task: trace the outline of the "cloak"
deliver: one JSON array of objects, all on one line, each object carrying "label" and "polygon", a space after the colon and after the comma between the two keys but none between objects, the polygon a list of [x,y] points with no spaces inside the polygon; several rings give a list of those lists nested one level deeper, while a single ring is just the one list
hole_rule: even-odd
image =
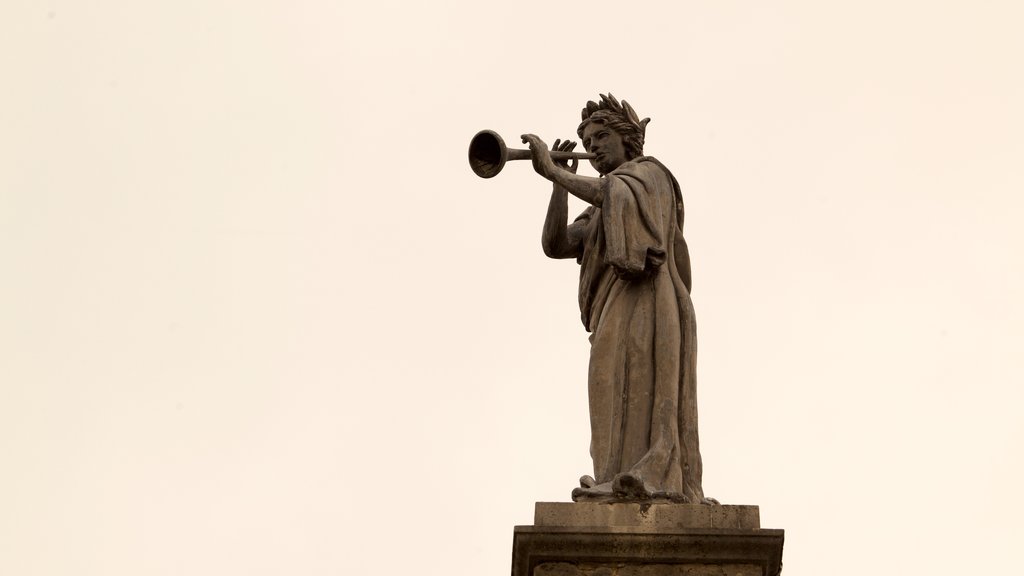
[{"label": "cloak", "polygon": [[703,501],[702,468],[697,430],[696,374],[696,329],[692,304],[689,255],[682,233],[684,209],[679,184],[666,167],[652,157],[641,157],[625,163],[608,175],[603,196],[576,219],[585,226],[585,238],[578,259],[581,266],[579,293],[582,321],[592,336],[588,383],[591,424],[591,452],[597,484],[610,482],[624,472],[641,479],[647,492],[681,495],[696,503]]}]

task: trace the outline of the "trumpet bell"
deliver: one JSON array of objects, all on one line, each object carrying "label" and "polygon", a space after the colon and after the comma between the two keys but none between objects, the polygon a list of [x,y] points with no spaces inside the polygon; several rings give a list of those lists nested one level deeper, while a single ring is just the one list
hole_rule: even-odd
[{"label": "trumpet bell", "polygon": [[473,137],[470,144],[468,155],[471,168],[475,174],[482,178],[491,178],[501,172],[508,158],[508,150],[502,138],[495,132],[491,130],[482,130]]}]

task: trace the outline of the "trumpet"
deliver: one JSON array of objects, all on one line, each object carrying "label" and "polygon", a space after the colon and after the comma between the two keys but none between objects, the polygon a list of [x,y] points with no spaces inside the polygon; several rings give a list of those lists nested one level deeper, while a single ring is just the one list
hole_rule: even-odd
[{"label": "trumpet", "polygon": [[[532,158],[532,151],[524,149],[508,149],[502,138],[496,132],[489,130],[482,130],[475,135],[471,141],[468,154],[470,167],[480,178],[490,178],[499,174],[508,160],[524,160]],[[596,158],[596,154],[559,151],[551,151],[550,155],[553,160],[584,159]]]}]

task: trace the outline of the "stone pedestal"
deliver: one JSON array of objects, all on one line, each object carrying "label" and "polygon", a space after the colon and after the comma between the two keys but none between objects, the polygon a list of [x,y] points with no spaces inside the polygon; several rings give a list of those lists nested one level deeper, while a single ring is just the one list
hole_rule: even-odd
[{"label": "stone pedestal", "polygon": [[575,503],[536,503],[534,526],[517,526],[514,531],[512,576],[777,576],[781,571],[783,530],[760,529],[758,506],[716,506],[683,504],[603,503]]}]

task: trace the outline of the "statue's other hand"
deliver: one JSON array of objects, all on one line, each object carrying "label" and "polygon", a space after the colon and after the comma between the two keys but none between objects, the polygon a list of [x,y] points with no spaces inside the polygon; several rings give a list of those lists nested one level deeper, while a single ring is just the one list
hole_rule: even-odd
[{"label": "statue's other hand", "polygon": [[[567,140],[563,142],[560,140],[556,140],[552,147],[552,151],[571,152],[576,147],[577,143],[571,140]],[[578,164],[578,159],[574,158],[570,160],[555,160],[555,165],[574,174],[577,172]]]},{"label": "statue's other hand", "polygon": [[547,179],[551,180],[551,176],[557,168],[552,160],[546,144],[538,137],[532,134],[524,134],[522,137],[522,142],[529,145],[532,155],[533,166],[536,172]]}]

